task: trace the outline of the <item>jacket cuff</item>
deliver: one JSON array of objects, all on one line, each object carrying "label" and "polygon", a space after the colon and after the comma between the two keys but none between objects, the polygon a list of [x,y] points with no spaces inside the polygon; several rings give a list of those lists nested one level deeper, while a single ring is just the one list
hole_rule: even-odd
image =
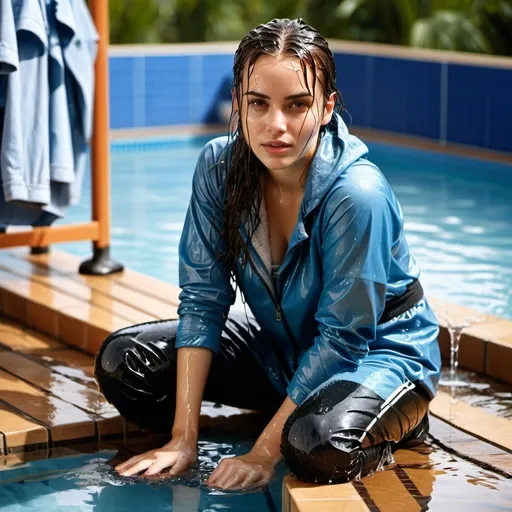
[{"label": "jacket cuff", "polygon": [[200,318],[194,315],[180,316],[180,320],[177,333],[175,345],[176,349],[183,347],[190,347],[207,348],[216,353],[220,350],[220,346],[222,333],[222,327],[210,322],[206,330],[204,324],[200,322]]},{"label": "jacket cuff", "polygon": [[298,406],[302,404],[311,392],[310,390],[302,387],[298,384],[294,378],[290,383],[287,388],[287,393],[291,400]]}]

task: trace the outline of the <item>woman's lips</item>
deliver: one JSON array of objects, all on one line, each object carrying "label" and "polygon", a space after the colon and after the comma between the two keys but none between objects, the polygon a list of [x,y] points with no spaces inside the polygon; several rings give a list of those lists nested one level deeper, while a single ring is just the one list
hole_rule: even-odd
[{"label": "woman's lips", "polygon": [[290,150],[292,146],[290,145],[277,145],[263,144],[263,146],[268,155],[275,156],[283,155]]}]

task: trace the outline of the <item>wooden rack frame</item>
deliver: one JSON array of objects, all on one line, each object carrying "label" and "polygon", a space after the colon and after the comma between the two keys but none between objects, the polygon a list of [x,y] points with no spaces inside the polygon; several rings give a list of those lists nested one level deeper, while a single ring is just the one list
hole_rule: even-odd
[{"label": "wooden rack frame", "polygon": [[[93,244],[93,259],[80,265],[80,273],[106,274],[122,270],[122,266],[109,260],[110,232],[110,183],[109,138],[108,61],[109,33],[109,3],[105,0],[95,0],[89,3],[91,14],[99,35],[98,49],[95,65],[95,83],[93,121],[93,132],[91,144],[92,215],[92,220],[88,223],[58,226],[36,227],[29,231],[0,234],[0,248],[20,246],[31,246],[34,252],[45,252],[51,243],[91,240]],[[91,263],[96,263],[96,270],[90,271]]]}]

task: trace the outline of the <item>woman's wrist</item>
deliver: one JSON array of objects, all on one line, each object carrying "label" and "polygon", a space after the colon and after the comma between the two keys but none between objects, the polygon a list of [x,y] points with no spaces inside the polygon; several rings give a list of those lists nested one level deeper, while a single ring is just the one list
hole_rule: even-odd
[{"label": "woman's wrist", "polygon": [[275,465],[281,460],[282,456],[280,449],[280,438],[282,437],[275,432],[269,436],[264,431],[255,443],[250,451],[251,455],[255,457],[260,458]]},{"label": "woman's wrist", "polygon": [[198,428],[185,427],[177,425],[173,427],[171,434],[173,438],[179,438],[192,443],[197,443],[198,439]]},{"label": "woman's wrist", "polygon": [[279,449],[270,449],[266,447],[255,444],[249,453],[250,457],[255,459],[260,460],[264,463],[269,464],[275,466],[279,463],[282,458],[282,456]]}]

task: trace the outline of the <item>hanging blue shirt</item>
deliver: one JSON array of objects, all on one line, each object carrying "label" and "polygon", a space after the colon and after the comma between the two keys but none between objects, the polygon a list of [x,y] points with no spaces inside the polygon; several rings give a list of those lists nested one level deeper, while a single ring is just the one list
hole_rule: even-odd
[{"label": "hanging blue shirt", "polygon": [[6,201],[27,201],[46,205],[50,199],[49,146],[48,74],[47,59],[42,58],[47,51],[48,40],[39,0],[0,0],[0,12],[2,19],[0,26],[0,45],[11,54],[11,62],[3,61],[3,66],[7,64],[12,68],[7,77],[5,101],[5,110],[0,165],[3,193]]},{"label": "hanging blue shirt", "polygon": [[86,169],[88,145],[92,132],[93,97],[94,93],[94,65],[97,47],[98,35],[84,0],[0,0],[0,73],[8,71],[9,75],[0,75],[0,103],[2,99],[2,85],[5,90],[3,98],[6,106],[2,142],[1,177],[3,191],[0,195],[0,220],[6,225],[46,225],[48,221],[65,215],[68,206],[79,203],[82,183]]}]

